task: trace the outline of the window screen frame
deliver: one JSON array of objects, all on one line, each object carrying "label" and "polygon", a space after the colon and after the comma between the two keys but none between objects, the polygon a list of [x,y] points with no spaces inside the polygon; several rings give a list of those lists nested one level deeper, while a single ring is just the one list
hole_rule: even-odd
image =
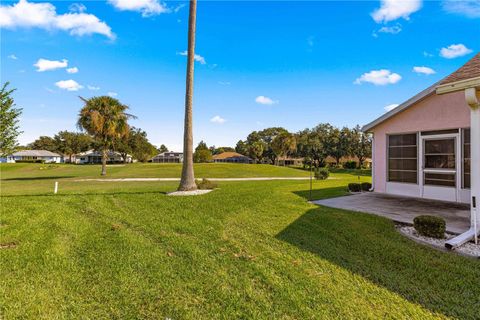
[{"label": "window screen frame", "polygon": [[[420,150],[419,146],[419,142],[420,138],[419,132],[407,132],[403,133],[392,133],[386,135],[386,147],[387,145],[386,152],[386,183],[397,183],[411,185],[419,185],[420,179],[420,167],[419,169],[420,163],[419,150]],[[390,169],[390,148],[391,150],[390,141],[391,136],[405,136],[407,135],[415,135],[416,159],[416,182],[396,181],[390,179],[390,171],[408,171],[413,172],[413,170],[406,170]]]},{"label": "window screen frame", "polygon": [[[465,190],[470,190],[471,188],[471,128],[462,128],[461,131],[461,184],[461,188]],[[466,161],[465,154],[465,150],[466,144],[465,139],[465,135],[467,131],[470,132],[470,137],[468,145],[469,145],[470,149],[470,161],[470,171],[468,174],[470,178],[470,186],[466,186],[465,159]]]}]

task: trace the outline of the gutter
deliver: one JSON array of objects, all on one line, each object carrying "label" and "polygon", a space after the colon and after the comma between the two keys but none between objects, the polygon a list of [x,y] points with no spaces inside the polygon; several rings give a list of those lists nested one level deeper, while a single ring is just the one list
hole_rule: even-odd
[{"label": "gutter", "polygon": [[376,162],[375,158],[375,137],[373,133],[372,135],[372,169],[371,167],[372,173],[372,187],[368,190],[372,193],[375,189],[375,166]]}]

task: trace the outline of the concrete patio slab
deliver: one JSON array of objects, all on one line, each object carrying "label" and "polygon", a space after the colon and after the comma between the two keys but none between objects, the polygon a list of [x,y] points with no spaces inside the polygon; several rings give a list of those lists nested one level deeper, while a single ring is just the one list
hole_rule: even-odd
[{"label": "concrete patio slab", "polygon": [[312,202],[319,205],[340,209],[375,214],[392,220],[397,222],[413,224],[413,219],[419,215],[432,215],[444,218],[446,222],[447,231],[458,234],[468,230],[470,226],[470,205],[456,203],[414,198],[395,196],[377,193],[362,193],[342,197],[313,201]]}]

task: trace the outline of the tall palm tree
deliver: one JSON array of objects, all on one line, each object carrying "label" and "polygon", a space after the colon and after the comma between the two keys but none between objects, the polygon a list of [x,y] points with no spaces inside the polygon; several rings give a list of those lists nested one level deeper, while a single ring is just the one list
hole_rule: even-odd
[{"label": "tall palm tree", "polygon": [[193,164],[193,113],[192,109],[193,99],[194,60],[195,44],[196,12],[197,0],[190,0],[189,20],[188,39],[187,71],[186,78],[185,114],[184,127],[184,157],[182,169],[182,174],[180,184],[178,188],[179,191],[188,191],[197,189],[195,182]]},{"label": "tall palm tree", "polygon": [[108,151],[112,147],[115,140],[127,136],[130,130],[127,119],[135,117],[125,112],[129,107],[124,105],[114,98],[107,96],[100,96],[88,99],[80,98],[86,105],[80,110],[77,125],[79,128],[84,130],[93,137],[95,141],[102,153],[102,170],[101,175],[106,175],[106,166]]}]

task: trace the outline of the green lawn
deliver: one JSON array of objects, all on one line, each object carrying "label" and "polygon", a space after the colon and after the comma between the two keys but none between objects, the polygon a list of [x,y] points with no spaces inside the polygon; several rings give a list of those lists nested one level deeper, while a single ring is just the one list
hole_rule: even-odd
[{"label": "green lawn", "polygon": [[[29,170],[32,177],[44,177],[39,180],[2,180],[0,243],[16,245],[0,249],[0,308],[3,319],[102,318],[195,319],[274,319],[331,319],[386,318],[391,319],[478,318],[480,303],[480,266],[478,261],[433,250],[410,241],[396,232],[392,222],[379,217],[311,205],[307,202],[309,181],[220,182],[218,189],[209,194],[195,197],[167,197],[165,192],[174,190],[178,183],[167,182],[78,183],[57,195],[41,195],[41,189],[24,190],[40,181],[50,185],[62,174],[61,170],[77,172],[91,168],[41,169],[29,165],[17,168],[2,166],[2,179],[27,178]],[[314,182],[314,198],[321,198],[344,195],[347,182],[359,181],[355,173],[333,173],[333,179]],[[272,177],[271,171],[296,169],[253,166],[247,170]],[[209,177],[219,173],[217,165],[205,165],[197,169]],[[143,173],[167,170],[160,166],[145,167]],[[222,176],[241,175],[242,168],[238,167]],[[94,173],[64,173],[84,177]],[[5,184],[11,189],[4,196]],[[128,171],[123,176],[138,176]],[[361,182],[370,179],[362,175]],[[72,181],[72,177],[60,181]]]}]

